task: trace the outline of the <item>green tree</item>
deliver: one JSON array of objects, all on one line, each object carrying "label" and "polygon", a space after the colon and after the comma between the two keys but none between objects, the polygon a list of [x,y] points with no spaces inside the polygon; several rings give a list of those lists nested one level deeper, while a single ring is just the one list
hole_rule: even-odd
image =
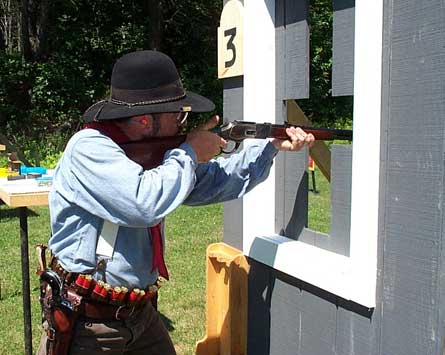
[{"label": "green tree", "polygon": [[[162,50],[173,57],[177,63],[187,89],[200,91],[215,100],[221,109],[221,87],[216,79],[216,24],[222,4],[206,1],[201,2],[173,1],[98,0],[93,2],[82,0],[59,1],[55,2],[23,0],[20,6],[8,0],[0,0],[0,14],[10,18],[7,29],[13,34],[21,27],[20,36],[7,36],[6,26],[1,26],[0,36],[3,47],[0,51],[0,130],[26,151],[38,152],[50,148],[55,151],[62,149],[67,138],[81,126],[81,115],[86,108],[96,101],[109,95],[109,83],[112,66],[116,59],[125,53],[141,49],[154,48]],[[22,26],[19,19],[26,19],[27,26]]]},{"label": "green tree", "polygon": [[[130,51],[152,48],[158,49],[170,55],[176,62],[186,88],[209,97],[216,103],[216,113],[222,113],[222,83],[217,78],[217,47],[216,34],[222,7],[222,1],[200,0],[149,0],[145,1],[127,0],[69,0],[52,2],[47,0],[0,0],[0,131],[31,156],[35,153],[34,161],[39,161],[39,156],[54,155],[62,149],[68,137],[82,126],[81,115],[91,104],[109,95],[109,87],[112,65],[118,57]],[[352,98],[332,98],[330,92],[332,13],[330,0],[311,1],[311,99],[299,104],[317,125],[350,125]],[[208,115],[196,116],[191,118],[198,124]]]}]

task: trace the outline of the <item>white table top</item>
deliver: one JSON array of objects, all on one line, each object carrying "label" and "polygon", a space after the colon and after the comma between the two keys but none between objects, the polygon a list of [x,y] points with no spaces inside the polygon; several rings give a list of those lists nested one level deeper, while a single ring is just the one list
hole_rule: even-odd
[{"label": "white table top", "polygon": [[9,207],[20,207],[37,206],[48,205],[48,194],[52,186],[39,186],[37,181],[34,179],[29,179],[9,181],[5,178],[0,178],[0,199],[4,201]]}]

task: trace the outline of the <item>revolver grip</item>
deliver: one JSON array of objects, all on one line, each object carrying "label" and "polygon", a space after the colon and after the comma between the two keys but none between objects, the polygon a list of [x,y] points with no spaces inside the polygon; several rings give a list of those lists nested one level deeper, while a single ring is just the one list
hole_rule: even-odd
[{"label": "revolver grip", "polygon": [[48,270],[43,271],[40,276],[40,280],[41,282],[45,282],[51,287],[53,298],[56,299],[60,297],[61,295],[62,288],[63,284],[61,279],[59,275],[55,272],[52,270],[46,269]]}]

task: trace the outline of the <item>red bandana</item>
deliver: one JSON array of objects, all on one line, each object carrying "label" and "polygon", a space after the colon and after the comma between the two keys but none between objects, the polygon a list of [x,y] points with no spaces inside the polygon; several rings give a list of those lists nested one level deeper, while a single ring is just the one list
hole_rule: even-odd
[{"label": "red bandana", "polygon": [[[157,268],[160,276],[168,280],[169,276],[167,268],[164,260],[163,253],[163,246],[161,230],[161,222],[156,225],[148,228],[151,236],[152,251],[153,251],[152,271]],[[86,123],[84,128],[89,128],[97,130],[112,139],[115,143],[119,144],[130,140],[128,136],[118,127],[113,120],[109,120],[111,121]]]},{"label": "red bandana", "polygon": [[85,123],[84,128],[89,128],[97,130],[110,138],[116,143],[119,144],[126,142],[130,140],[129,138],[119,127],[113,120],[109,120],[111,121]]}]

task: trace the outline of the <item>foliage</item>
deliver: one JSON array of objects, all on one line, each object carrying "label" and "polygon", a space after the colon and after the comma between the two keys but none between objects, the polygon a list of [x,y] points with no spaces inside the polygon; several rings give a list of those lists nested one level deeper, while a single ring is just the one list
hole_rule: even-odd
[{"label": "foliage", "polygon": [[315,125],[336,128],[350,128],[352,125],[352,109],[353,101],[352,97],[332,97],[332,92],[331,88],[332,82],[331,78],[332,70],[332,33],[333,13],[331,0],[316,0],[310,2],[310,9],[309,13],[310,17],[311,44],[310,85],[310,100],[300,100],[298,103],[308,117]]},{"label": "foliage", "polygon": [[7,166],[8,159],[6,154],[4,154],[0,153],[0,168],[3,168]]},{"label": "foliage", "polygon": [[[216,34],[223,1],[199,0],[149,0],[142,2],[131,0],[99,0],[95,1],[79,0],[44,2],[28,1],[28,32],[19,32],[22,9],[9,0],[0,0],[0,119],[0,131],[6,134],[12,142],[21,147],[31,161],[38,162],[47,156],[54,157],[64,146],[68,138],[82,126],[81,115],[91,104],[109,95],[109,83],[112,66],[116,59],[125,53],[155,46],[172,57],[176,62],[186,88],[211,98],[216,104],[216,113],[222,114],[222,82],[216,79],[217,65]],[[302,100],[299,104],[316,125],[343,127],[351,125],[352,97],[332,98],[330,86],[332,31],[332,6],[330,0],[314,0],[310,2],[311,30],[311,87],[310,100]],[[192,115],[191,120],[195,125],[203,121],[208,115]],[[24,42],[31,43],[32,55],[25,55]]]},{"label": "foliage", "polygon": [[[165,33],[165,46],[164,50],[176,60],[187,89],[211,98],[216,103],[216,113],[222,114],[222,82],[217,79],[217,42],[216,37],[219,20],[222,9],[222,1],[202,0],[183,0],[176,1],[177,9],[166,24]],[[201,115],[195,118],[195,124],[202,122],[209,115]]]},{"label": "foliage", "polygon": [[[20,147],[32,161],[37,162],[46,156],[55,156],[55,151],[62,150],[68,137],[81,127],[81,115],[88,106],[109,94],[109,82],[112,66],[116,59],[125,53],[136,50],[149,48],[151,37],[156,35],[151,29],[154,15],[147,3],[151,2],[160,9],[162,40],[160,49],[174,58],[183,77],[184,84],[187,89],[197,91],[211,98],[217,103],[218,111],[222,112],[221,85],[216,79],[216,26],[222,3],[210,1],[175,1],[171,0],[140,2],[132,0],[100,0],[92,2],[84,0],[71,0],[60,2],[49,2],[46,51],[38,56],[38,45],[33,45],[34,53],[31,59],[25,60],[19,43],[22,39],[18,37],[9,41],[4,48],[0,45],[0,131],[4,132],[12,142]],[[5,5],[8,1],[1,2],[0,14],[6,15],[6,10],[16,22],[9,26],[18,27],[19,7],[9,8]],[[29,2],[29,22],[44,22],[36,13],[42,12],[43,2],[38,9],[32,9],[34,2]],[[5,25],[0,30],[0,42],[5,44]],[[30,40],[35,42],[39,39],[33,36],[33,26],[29,27]]]},{"label": "foliage", "polygon": [[[0,53],[0,127],[16,131],[26,126],[28,117],[27,112],[30,108],[31,104],[28,95],[29,84],[33,77],[33,68],[31,64],[23,60],[21,56],[17,53],[12,54]],[[5,119],[9,116],[9,120]]]}]

